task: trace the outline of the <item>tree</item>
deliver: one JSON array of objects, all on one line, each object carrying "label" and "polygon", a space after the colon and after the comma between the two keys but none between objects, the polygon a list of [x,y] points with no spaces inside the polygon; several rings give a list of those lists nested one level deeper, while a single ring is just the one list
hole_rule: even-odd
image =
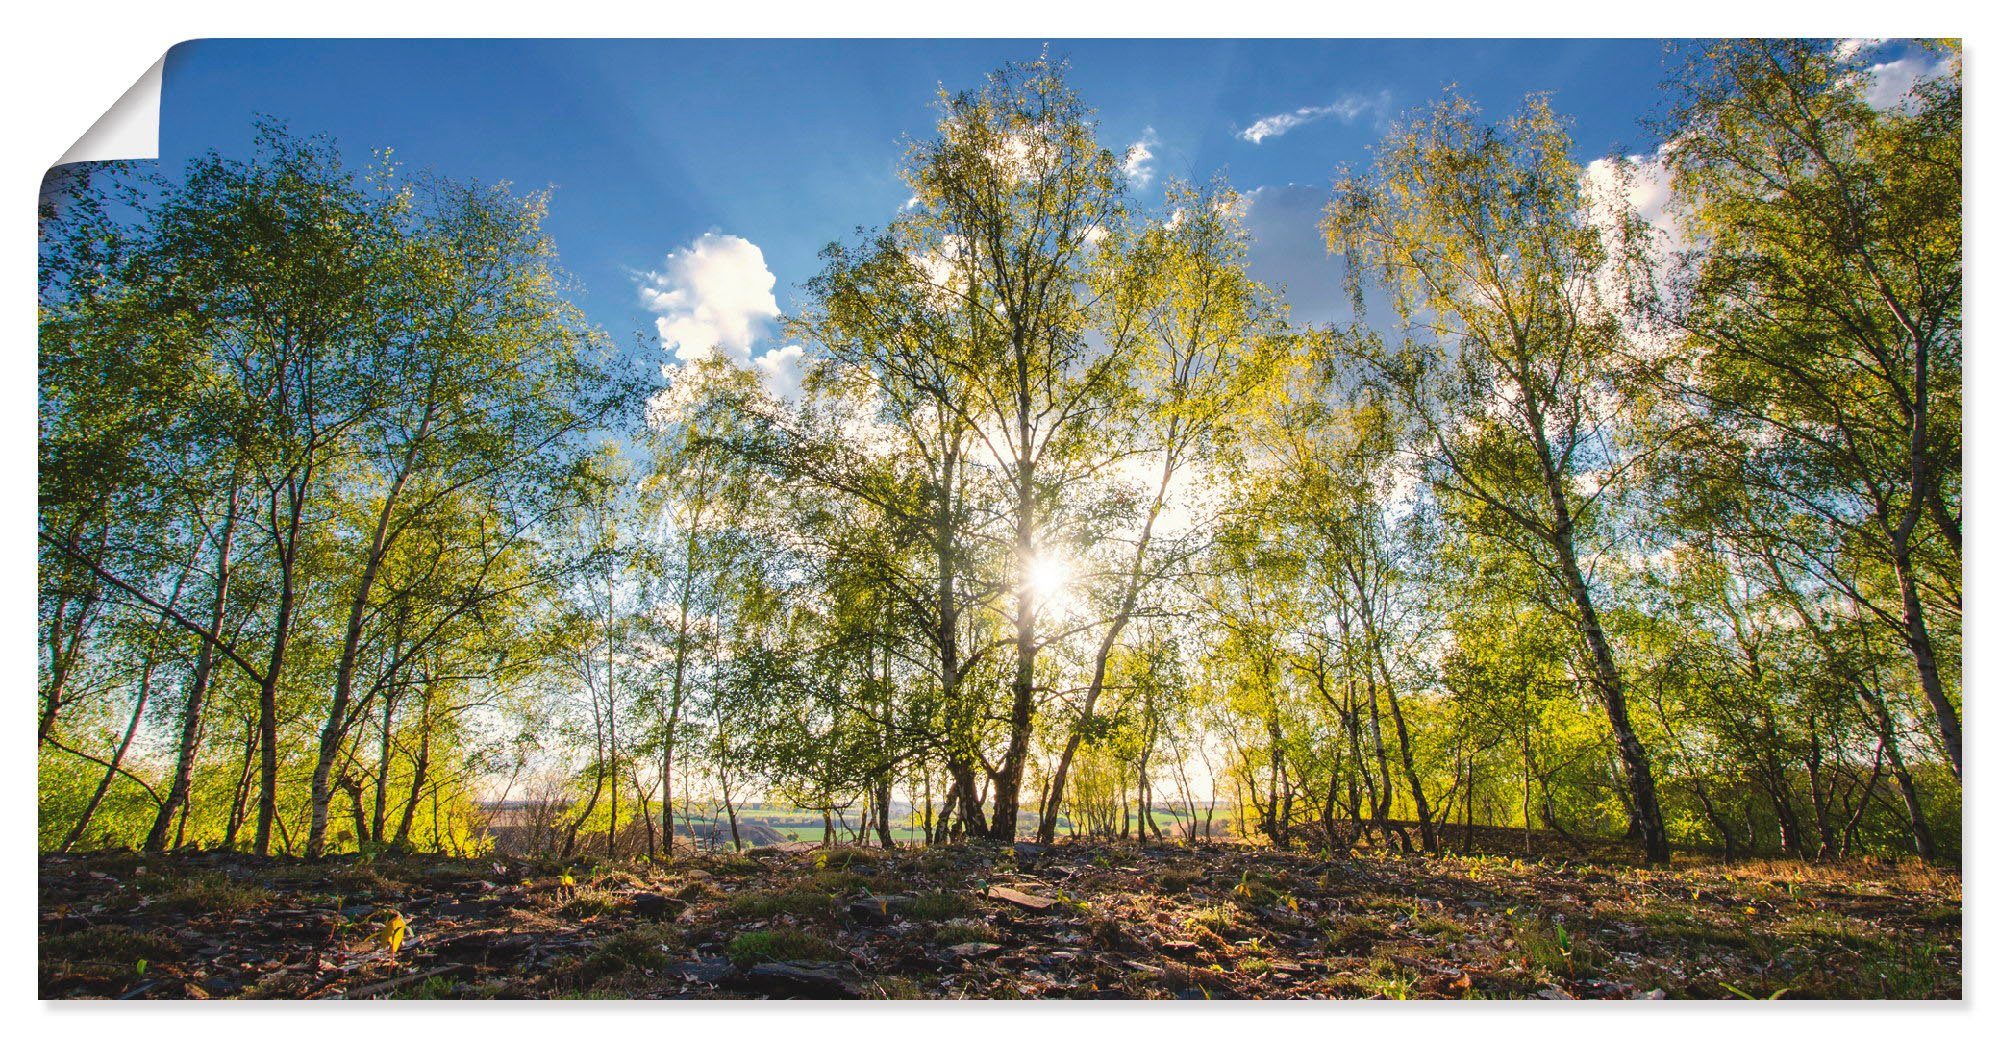
[{"label": "tree", "polygon": [[1600,285],[1619,243],[1593,220],[1563,124],[1539,97],[1499,126],[1481,124],[1471,102],[1449,97],[1385,141],[1371,173],[1342,175],[1324,225],[1330,247],[1348,254],[1355,276],[1374,271],[1393,295],[1407,338],[1393,351],[1366,339],[1352,354],[1390,405],[1409,418],[1440,491],[1464,503],[1468,518],[1537,566],[1553,587],[1590,663],[1588,673],[1614,733],[1639,836],[1650,861],[1667,861],[1669,850],[1650,761],[1632,721],[1617,656],[1600,616],[1598,587],[1588,566],[1614,529],[1602,506],[1629,462],[1618,439],[1615,369],[1624,344],[1622,328]]},{"label": "tree", "polygon": [[[1920,84],[1906,103],[1881,111],[1866,103],[1867,70],[1822,41],[1734,41],[1703,48],[1683,63],[1663,155],[1692,243],[1678,270],[1666,325],[1680,334],[1679,349],[1660,363],[1673,396],[1696,420],[1713,477],[1746,485],[1745,504],[1773,547],[1817,582],[1838,586],[1905,644],[1953,773],[1962,773],[1962,740],[1947,647],[1956,636],[1961,545],[1959,497],[1962,338],[1961,85],[1956,48],[1941,48],[1945,72]],[[1866,566],[1823,565],[1813,542],[1825,536]]]},{"label": "tree", "polygon": [[1041,648],[1040,613],[1044,592],[1032,575],[1049,563],[1044,538],[1048,517],[1065,489],[1095,464],[1099,421],[1114,405],[1129,358],[1125,350],[1094,348],[1087,336],[1092,299],[1085,275],[1093,238],[1119,219],[1118,157],[1097,143],[1090,112],[1064,81],[1062,66],[1045,58],[995,72],[982,89],[943,97],[938,137],[913,147],[909,173],[922,226],[945,270],[940,279],[964,313],[965,353],[951,358],[969,391],[966,413],[1007,490],[1012,532],[1011,584],[1014,664],[1006,710],[1007,741],[993,779],[992,838],[1012,840],[1039,693],[1035,660]]}]

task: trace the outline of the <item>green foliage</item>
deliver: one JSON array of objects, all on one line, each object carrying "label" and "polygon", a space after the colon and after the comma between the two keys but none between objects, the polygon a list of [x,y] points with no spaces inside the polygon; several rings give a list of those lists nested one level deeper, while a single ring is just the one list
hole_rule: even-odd
[{"label": "green foliage", "polygon": [[165,910],[193,915],[238,912],[258,906],[271,898],[270,890],[251,882],[236,880],[219,873],[203,871],[184,875],[171,873],[156,877],[140,877],[134,884],[135,890],[152,904]]},{"label": "green foliage", "polygon": [[961,917],[970,913],[972,905],[964,895],[950,891],[927,891],[913,896],[901,913],[915,920],[940,921]]},{"label": "green foliage", "polygon": [[[1925,44],[1934,73],[1897,105],[1871,105],[1869,60],[1825,41],[1747,40],[1680,47],[1655,155],[1613,161],[1581,154],[1552,98],[1533,96],[1498,118],[1451,92],[1392,126],[1366,168],[1337,170],[1320,231],[1352,279],[1354,323],[1305,328],[1250,273],[1249,199],[1219,177],[1136,194],[1063,64],[1043,56],[938,97],[935,129],[909,143],[902,172],[912,197],[874,232],[830,245],[785,324],[800,384],[783,386],[726,356],[677,356],[657,384],[634,376],[578,311],[545,228],[549,197],[346,162],[330,142],[264,124],[249,158],[200,157],[173,179],[108,167],[64,181],[40,225],[38,846],[49,851],[220,847],[343,858],[347,891],[387,901],[424,882],[396,863],[410,849],[474,855],[499,840],[549,866],[534,887],[573,918],[594,918],[647,876],[615,863],[677,856],[695,838],[715,875],[760,875],[731,837],[782,810],[787,836],[825,839],[810,880],[728,898],[724,918],[830,920],[844,898],[898,889],[879,843],[994,834],[1011,869],[1017,822],[1103,843],[1102,866],[1134,866],[1127,842],[1220,834],[1327,855],[1497,847],[1522,857],[1696,853],[1951,858],[1958,846],[1961,683],[1962,83],[1956,44]],[[1166,872],[1153,882],[1167,896],[1210,888],[1253,909],[1291,912],[1308,891],[1291,877]],[[151,876],[133,892],[216,913],[251,907],[263,893]],[[1590,950],[1567,931],[1522,921],[1528,957],[1567,977]],[[923,893],[912,915],[938,921],[967,910],[959,894]],[[1226,943],[1234,907],[1209,906],[1199,939]],[[1664,215],[1634,204],[1642,177],[1674,200]],[[1452,941],[1457,920],[1416,915],[1418,932]]]},{"label": "green foliage", "polygon": [[745,891],[731,897],[718,911],[723,918],[767,920],[781,918],[815,919],[830,920],[835,914],[837,902],[833,894],[805,889],[792,889],[778,892]]},{"label": "green foliage", "polygon": [[724,952],[737,966],[747,966],[762,962],[787,961],[828,961],[838,957],[838,951],[822,937],[799,929],[781,928],[744,932],[731,939]]},{"label": "green foliage", "polygon": [[123,925],[99,924],[41,941],[40,956],[44,963],[70,961],[129,964],[136,973],[143,974],[149,962],[178,960],[180,953],[179,945],[166,935],[137,931]]},{"label": "green foliage", "polygon": [[610,936],[590,952],[572,971],[572,975],[579,984],[587,986],[632,970],[659,970],[672,962],[671,950],[680,946],[680,932],[663,924],[625,930]]}]

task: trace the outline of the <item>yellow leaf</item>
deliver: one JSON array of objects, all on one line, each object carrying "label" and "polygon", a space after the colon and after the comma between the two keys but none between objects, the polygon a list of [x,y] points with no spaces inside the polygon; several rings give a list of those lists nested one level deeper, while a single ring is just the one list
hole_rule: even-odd
[{"label": "yellow leaf", "polygon": [[404,916],[399,911],[389,910],[383,926],[376,936],[376,940],[385,946],[392,957],[398,954],[401,945],[407,935],[408,925]]}]

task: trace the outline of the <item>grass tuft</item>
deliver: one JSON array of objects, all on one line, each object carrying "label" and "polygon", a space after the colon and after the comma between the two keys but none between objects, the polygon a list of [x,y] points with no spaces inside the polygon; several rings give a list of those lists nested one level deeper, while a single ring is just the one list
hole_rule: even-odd
[{"label": "grass tuft", "polygon": [[790,927],[771,930],[750,931],[738,935],[729,942],[724,953],[738,966],[747,966],[763,962],[788,961],[828,961],[837,958],[838,951],[822,937]]}]

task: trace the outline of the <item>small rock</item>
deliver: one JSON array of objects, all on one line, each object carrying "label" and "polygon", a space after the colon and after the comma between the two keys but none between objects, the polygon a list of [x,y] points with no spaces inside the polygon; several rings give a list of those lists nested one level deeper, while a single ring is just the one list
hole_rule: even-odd
[{"label": "small rock", "polygon": [[946,949],[946,954],[952,957],[961,959],[981,957],[1001,950],[1001,945],[985,942],[967,942],[954,945]]},{"label": "small rock", "polygon": [[852,970],[833,963],[803,962],[774,962],[755,965],[737,979],[738,986],[775,997],[818,998],[859,998],[864,994],[861,978]]},{"label": "small rock", "polygon": [[892,922],[894,913],[909,901],[905,897],[877,896],[864,898],[848,905],[848,913],[851,918],[865,926],[876,927],[887,926]]},{"label": "small rock", "polygon": [[632,895],[629,905],[633,914],[643,918],[655,920],[667,919],[677,915],[683,904],[676,900],[659,894],[643,892]]}]

